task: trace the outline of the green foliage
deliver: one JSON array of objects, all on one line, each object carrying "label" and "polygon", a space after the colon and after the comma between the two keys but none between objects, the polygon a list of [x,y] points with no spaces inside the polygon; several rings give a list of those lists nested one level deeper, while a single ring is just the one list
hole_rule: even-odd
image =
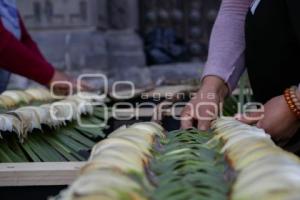
[{"label": "green foliage", "polygon": [[[0,139],[0,163],[29,162],[53,162],[76,161],[83,161],[87,159],[89,152],[98,141],[106,137],[102,128],[87,128],[79,126],[75,120],[74,122],[69,122],[66,126],[56,129],[52,129],[46,126],[43,126],[43,131],[35,130],[31,133],[28,134],[28,137],[22,144],[19,140],[17,134],[11,133],[2,133],[3,139]],[[103,116],[100,108],[96,108],[94,114],[90,116],[84,116],[81,120],[86,124],[95,124],[103,121]]]},{"label": "green foliage", "polygon": [[151,199],[158,200],[188,200],[192,199],[199,200],[223,200],[227,199],[229,191],[229,182],[226,181],[224,177],[227,167],[224,157],[224,155],[220,154],[218,146],[213,149],[206,147],[205,143],[210,140],[213,136],[212,134],[193,129],[188,131],[177,131],[169,133],[168,136],[167,141],[163,141],[165,144],[162,152],[157,153],[151,165],[151,168],[155,175],[155,181],[157,185],[156,189],[152,192]]},{"label": "green foliage", "polygon": [[238,114],[238,104],[239,102],[235,96],[231,96],[231,97],[226,98],[224,102],[223,108],[223,112],[224,116],[234,116],[237,112]]}]

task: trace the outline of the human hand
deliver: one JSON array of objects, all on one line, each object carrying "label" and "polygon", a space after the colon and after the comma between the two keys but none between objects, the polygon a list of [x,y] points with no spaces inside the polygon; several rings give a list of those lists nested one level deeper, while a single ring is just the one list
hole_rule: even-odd
[{"label": "human hand", "polygon": [[[77,80],[72,77],[69,76],[64,73],[57,70],[56,70],[51,80],[48,85],[48,87],[53,87],[53,91],[55,94],[56,95],[68,95],[73,92],[76,92],[77,90],[84,91],[89,91],[93,89],[89,84],[84,81],[81,81],[81,82],[78,89]],[[71,89],[70,87],[71,85]]]},{"label": "human hand", "polygon": [[283,95],[282,96],[278,96],[274,98],[267,102],[264,106],[264,112],[256,112],[250,113],[245,116],[241,115],[237,115],[236,118],[242,122],[249,124],[256,124],[258,128],[264,129],[266,133],[270,134],[273,139],[278,140],[284,140],[289,139],[300,129],[300,124],[296,116],[290,109]]},{"label": "human hand", "polygon": [[197,128],[204,131],[210,129],[211,121],[217,118],[220,103],[222,103],[229,91],[227,86],[223,80],[215,76],[208,76],[203,79],[201,87],[197,94],[188,104],[184,109],[181,115],[181,127],[184,129],[192,128],[195,121],[197,124]]}]

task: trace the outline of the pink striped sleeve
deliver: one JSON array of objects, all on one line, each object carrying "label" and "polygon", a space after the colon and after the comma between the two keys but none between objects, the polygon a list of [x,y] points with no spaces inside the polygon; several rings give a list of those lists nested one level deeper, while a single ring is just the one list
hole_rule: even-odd
[{"label": "pink striped sleeve", "polygon": [[210,75],[214,75],[219,77],[223,79],[228,85],[231,91],[235,88],[239,79],[245,68],[244,65],[245,37],[244,29],[245,23],[245,18],[252,0],[223,0],[221,6],[219,13],[213,28],[210,40],[209,50],[209,54],[202,77]]}]

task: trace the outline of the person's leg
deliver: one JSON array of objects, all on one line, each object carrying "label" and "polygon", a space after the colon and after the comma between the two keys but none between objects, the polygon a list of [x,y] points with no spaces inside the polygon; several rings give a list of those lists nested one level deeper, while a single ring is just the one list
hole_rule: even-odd
[{"label": "person's leg", "polygon": [[1,93],[6,90],[10,77],[11,73],[5,70],[0,69],[0,93]]}]

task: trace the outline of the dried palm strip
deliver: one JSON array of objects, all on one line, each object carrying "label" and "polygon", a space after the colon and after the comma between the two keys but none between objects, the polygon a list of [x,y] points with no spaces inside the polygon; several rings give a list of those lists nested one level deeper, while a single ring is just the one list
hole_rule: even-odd
[{"label": "dried palm strip", "polygon": [[231,199],[236,200],[244,199],[245,200],[255,199],[259,200],[288,199],[293,199],[300,196],[300,161],[298,157],[281,149],[273,143],[269,135],[262,130],[254,127],[243,124],[233,119],[228,118],[217,120],[214,125],[214,129],[217,135],[213,140],[217,140],[221,139],[225,144],[222,151],[226,153],[229,160],[235,170],[237,171],[238,175],[233,187]]}]

